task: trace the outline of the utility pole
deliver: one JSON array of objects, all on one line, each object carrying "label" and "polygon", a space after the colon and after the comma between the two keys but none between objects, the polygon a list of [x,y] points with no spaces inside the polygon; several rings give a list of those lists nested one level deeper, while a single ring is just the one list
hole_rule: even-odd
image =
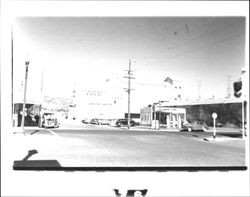
[{"label": "utility pole", "polygon": [[74,84],[73,92],[72,96],[73,104],[73,120],[77,119],[76,118],[76,87],[75,86],[77,85]]},{"label": "utility pole", "polygon": [[44,70],[42,71],[41,84],[41,94],[43,97],[43,90],[44,76]]},{"label": "utility pole", "polygon": [[25,67],[26,65],[25,70],[25,77],[24,96],[23,104],[22,115],[22,123],[21,121],[22,132],[25,133],[24,127],[25,121],[25,113],[26,97],[27,85],[28,71],[28,67],[30,62],[29,61],[25,61]]},{"label": "utility pole", "polygon": [[248,89],[246,87],[247,83],[246,82],[246,69],[247,68],[243,67],[241,73],[242,89],[242,137],[243,139],[247,136],[245,126],[245,102],[246,104],[248,103],[244,101],[246,100],[246,92]]},{"label": "utility pole", "polygon": [[13,76],[13,62],[14,64],[13,58],[13,54],[14,56],[13,51],[13,25],[11,28],[11,91],[12,89],[11,94],[11,105],[12,105],[11,107],[12,111],[11,109],[12,113],[11,118],[12,123],[11,121],[12,126],[16,126],[13,124],[14,116],[13,118],[14,114],[14,106],[13,91],[13,82],[14,84],[13,79],[14,79]]},{"label": "utility pole", "polygon": [[198,82],[198,99],[201,99],[201,80],[196,81]]},{"label": "utility pole", "polygon": [[159,125],[158,130],[160,130],[160,125],[161,127],[160,123],[161,119],[161,101],[159,101],[159,124],[158,122]]},{"label": "utility pole", "polygon": [[44,70],[42,70],[41,85],[40,93],[41,99],[41,104],[39,108],[39,116],[38,127],[42,127],[41,123],[43,122],[41,121],[42,115],[42,108],[44,104],[44,96],[43,92],[44,80]]},{"label": "utility pole", "polygon": [[130,94],[131,90],[135,90],[133,89],[131,89],[131,81],[129,80],[134,79],[136,78],[132,77],[133,73],[133,71],[131,69],[131,59],[129,59],[129,68],[128,70],[124,70],[128,72],[128,75],[123,77],[128,79],[128,88],[124,88],[128,94],[128,129],[130,129]]},{"label": "utility pole", "polygon": [[231,95],[231,86],[232,82],[231,75],[228,75],[227,82],[227,97],[229,97],[230,99]]}]

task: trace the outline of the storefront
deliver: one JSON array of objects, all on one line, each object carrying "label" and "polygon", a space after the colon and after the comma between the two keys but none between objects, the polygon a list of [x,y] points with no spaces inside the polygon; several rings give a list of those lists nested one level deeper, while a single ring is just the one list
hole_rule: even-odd
[{"label": "storefront", "polygon": [[141,120],[141,125],[145,125],[154,127],[159,128],[159,127],[170,128],[181,128],[183,123],[186,122],[186,109],[184,108],[180,108],[161,106],[162,107],[156,106],[150,106],[141,109],[141,117],[140,122]]},{"label": "storefront", "polygon": [[[25,120],[24,125],[27,126],[38,126],[39,119],[41,110],[41,105],[39,104],[30,103],[26,103],[25,106]],[[23,111],[22,113],[23,107],[23,103],[14,103],[13,116],[13,126],[15,127],[19,127],[21,126],[21,122]]]}]

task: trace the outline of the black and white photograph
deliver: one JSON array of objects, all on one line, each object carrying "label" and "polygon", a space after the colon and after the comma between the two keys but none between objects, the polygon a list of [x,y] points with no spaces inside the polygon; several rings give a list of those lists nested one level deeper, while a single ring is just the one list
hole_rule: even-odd
[{"label": "black and white photograph", "polygon": [[[117,13],[121,9],[118,3],[112,4],[110,12],[104,10],[98,14],[99,4],[77,2],[70,4],[66,1],[60,4],[57,11],[56,2],[43,14],[33,12],[39,8],[33,3],[34,10],[27,9],[30,5],[18,7],[6,3],[6,7],[14,8],[14,17],[4,13],[7,20],[2,22],[6,28],[1,39],[6,46],[1,54],[4,59],[1,64],[1,139],[5,182],[4,196],[54,196],[164,196],[239,195],[249,195],[247,187],[249,180],[246,176],[249,171],[249,98],[248,19],[243,8],[243,14],[200,14],[184,14],[177,9],[175,15],[153,12],[137,11]],[[137,4],[129,3],[124,9],[141,7]],[[31,15],[19,10],[24,7]],[[81,15],[80,7],[87,12]],[[228,183],[221,182],[222,176]],[[35,193],[40,187],[41,193]],[[41,4],[41,11],[46,7]],[[60,12],[62,6],[66,11]],[[191,188],[196,184],[197,190]],[[25,182],[33,182],[29,186]],[[238,181],[242,186],[236,186]],[[240,8],[244,7],[241,1]],[[95,9],[92,15],[90,10]],[[37,175],[42,178],[33,178]],[[24,183],[18,184],[23,179]]]}]

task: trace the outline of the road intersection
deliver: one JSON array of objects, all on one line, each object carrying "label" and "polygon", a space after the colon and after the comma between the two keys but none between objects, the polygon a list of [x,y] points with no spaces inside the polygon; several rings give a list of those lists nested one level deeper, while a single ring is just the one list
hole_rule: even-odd
[{"label": "road intersection", "polygon": [[74,128],[64,127],[56,129],[41,129],[36,132],[31,128],[26,130],[26,136],[18,136],[17,145],[21,147],[19,154],[14,160],[19,160],[25,157],[30,150],[36,150],[37,154],[32,155],[29,160],[55,160],[59,162],[61,166],[68,167],[91,166],[100,167],[107,166],[116,167],[164,166],[245,166],[245,140],[240,137],[236,132],[232,136],[232,131],[228,132],[223,131],[224,135],[219,134],[215,140],[212,137],[212,132],[190,132],[162,131],[158,131],[147,129],[134,128],[130,130],[107,126],[75,124]]}]

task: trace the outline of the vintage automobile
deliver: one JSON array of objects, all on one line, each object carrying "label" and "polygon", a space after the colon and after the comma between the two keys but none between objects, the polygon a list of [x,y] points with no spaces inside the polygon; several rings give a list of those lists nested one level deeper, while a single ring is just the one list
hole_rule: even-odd
[{"label": "vintage automobile", "polygon": [[50,112],[46,112],[42,114],[41,117],[39,126],[41,127],[48,128],[57,128],[61,125],[60,124],[57,118],[54,113]]},{"label": "vintage automobile", "polygon": [[[114,126],[120,127],[123,126],[127,126],[128,124],[128,119],[126,118],[121,118],[123,119],[118,119],[114,120],[113,125]],[[135,121],[131,119],[130,120],[130,126],[134,126],[135,125]]]},{"label": "vintage automobile", "polygon": [[203,121],[195,121],[191,122],[188,122],[183,124],[182,127],[181,131],[190,131],[188,132],[195,131],[204,131],[204,132],[208,130],[209,128],[205,122]]},{"label": "vintage automobile", "polygon": [[88,118],[84,119],[81,121],[83,124],[90,124],[91,119],[86,119]]},{"label": "vintage automobile", "polygon": [[101,124],[97,118],[92,119],[90,120],[90,124],[96,125],[100,125]]},{"label": "vintage automobile", "polygon": [[87,119],[83,119],[81,122],[84,124],[88,124],[99,125],[108,125],[108,121],[106,120],[94,118],[92,119],[85,118]]}]

